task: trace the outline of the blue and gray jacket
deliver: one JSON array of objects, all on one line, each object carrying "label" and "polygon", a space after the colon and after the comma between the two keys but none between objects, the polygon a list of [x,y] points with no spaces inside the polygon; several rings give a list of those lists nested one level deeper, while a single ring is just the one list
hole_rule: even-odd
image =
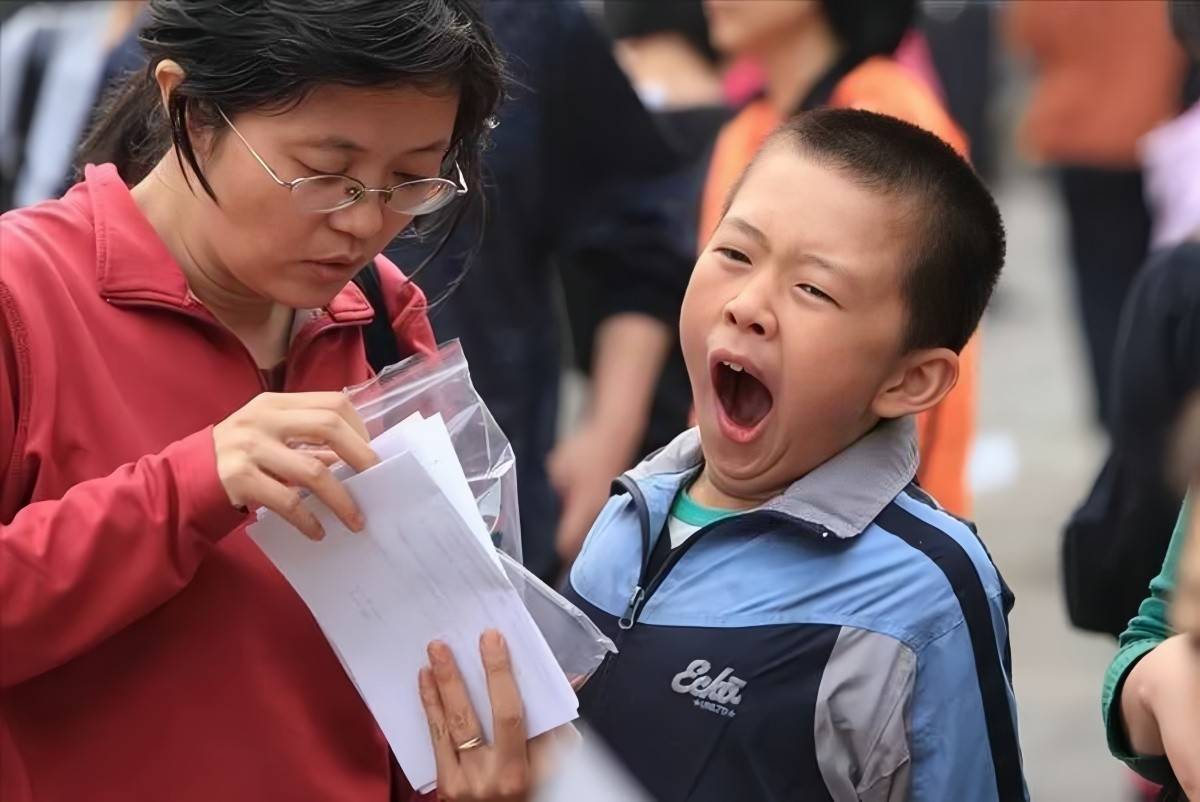
[{"label": "blue and gray jacket", "polygon": [[619,648],[581,691],[582,715],[658,800],[791,800],[845,802],[1013,802],[1026,799],[1011,682],[1007,615],[1013,599],[972,528],[942,510],[913,484],[917,463],[913,423],[906,419],[884,424],[765,505],[700,529],[648,577],[647,561],[676,495],[699,471],[702,461],[698,432],[692,430],[618,481],[621,491],[603,509],[571,573],[568,596],[613,638]]}]

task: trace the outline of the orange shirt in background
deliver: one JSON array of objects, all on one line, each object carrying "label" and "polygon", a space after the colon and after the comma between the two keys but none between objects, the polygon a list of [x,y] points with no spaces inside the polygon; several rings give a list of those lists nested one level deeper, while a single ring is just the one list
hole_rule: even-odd
[{"label": "orange shirt in background", "polygon": [[[951,512],[963,516],[970,515],[971,506],[967,483],[967,463],[974,432],[974,418],[977,401],[979,334],[975,335],[961,354],[959,382],[942,403],[917,418],[921,463],[918,475],[920,484]],[[965,138],[932,91],[907,69],[887,58],[875,57],[859,65],[836,85],[829,106],[866,109],[898,118],[932,131],[965,156],[968,150]],[[758,100],[745,107],[721,132],[716,143],[702,199],[700,218],[700,248],[704,247],[719,222],[728,192],[764,142],[783,120],[767,100]]]},{"label": "orange shirt in background", "polygon": [[1175,116],[1180,110],[1187,58],[1171,34],[1165,2],[1161,0],[1110,0],[1106,2],[1018,2],[1005,4],[1005,35],[1013,49],[1028,54],[1034,63],[1035,74],[1031,95],[1019,135],[1023,149],[1033,157],[1057,164],[1134,169],[1138,165],[1137,140],[1151,129]]}]

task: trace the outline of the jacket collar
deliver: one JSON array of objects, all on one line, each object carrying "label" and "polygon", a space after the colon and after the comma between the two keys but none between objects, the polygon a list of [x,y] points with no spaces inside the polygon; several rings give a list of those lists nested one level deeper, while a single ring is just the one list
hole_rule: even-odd
[{"label": "jacket collar", "polygon": [[[850,446],[793,483],[781,494],[757,509],[782,513],[814,525],[840,538],[850,538],[861,534],[896,496],[914,480],[919,460],[914,419],[908,417],[884,422]],[[699,429],[690,429],[629,473],[630,478],[640,481],[670,474],[690,476],[703,465]]]},{"label": "jacket collar", "polygon": [[[85,169],[85,186],[94,219],[97,281],[100,294],[105,300],[130,305],[146,304],[174,307],[186,312],[194,312],[203,307],[190,293],[183,273],[163,242],[135,202],[129,190],[112,164],[88,165]],[[337,294],[323,310],[336,323],[365,323],[373,318],[373,308],[355,284],[350,283]]]}]

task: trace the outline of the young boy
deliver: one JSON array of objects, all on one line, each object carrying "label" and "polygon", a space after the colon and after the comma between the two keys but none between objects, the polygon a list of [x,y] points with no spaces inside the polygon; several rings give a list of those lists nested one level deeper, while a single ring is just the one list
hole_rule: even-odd
[{"label": "young boy", "polygon": [[612,636],[620,650],[581,691],[584,716],[658,800],[775,800],[1012,802],[1026,799],[1011,688],[1006,617],[1012,598],[974,532],[914,485],[918,461],[913,416],[937,404],[956,383],[959,353],[976,327],[1001,269],[1005,239],[997,207],[980,181],[950,146],[918,127],[866,111],[824,110],[797,116],[770,139],[734,188],[719,225],[697,263],[681,312],[681,339],[700,424],[628,474],[594,526],[570,577],[569,596]]}]

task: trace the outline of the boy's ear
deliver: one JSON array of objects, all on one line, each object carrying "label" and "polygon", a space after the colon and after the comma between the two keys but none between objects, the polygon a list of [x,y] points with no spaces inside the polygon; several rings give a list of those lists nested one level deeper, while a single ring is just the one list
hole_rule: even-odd
[{"label": "boy's ear", "polygon": [[959,373],[959,355],[947,348],[913,350],[903,356],[898,366],[881,387],[872,404],[872,412],[880,418],[891,419],[922,412],[935,406],[947,395],[957,382]]}]

